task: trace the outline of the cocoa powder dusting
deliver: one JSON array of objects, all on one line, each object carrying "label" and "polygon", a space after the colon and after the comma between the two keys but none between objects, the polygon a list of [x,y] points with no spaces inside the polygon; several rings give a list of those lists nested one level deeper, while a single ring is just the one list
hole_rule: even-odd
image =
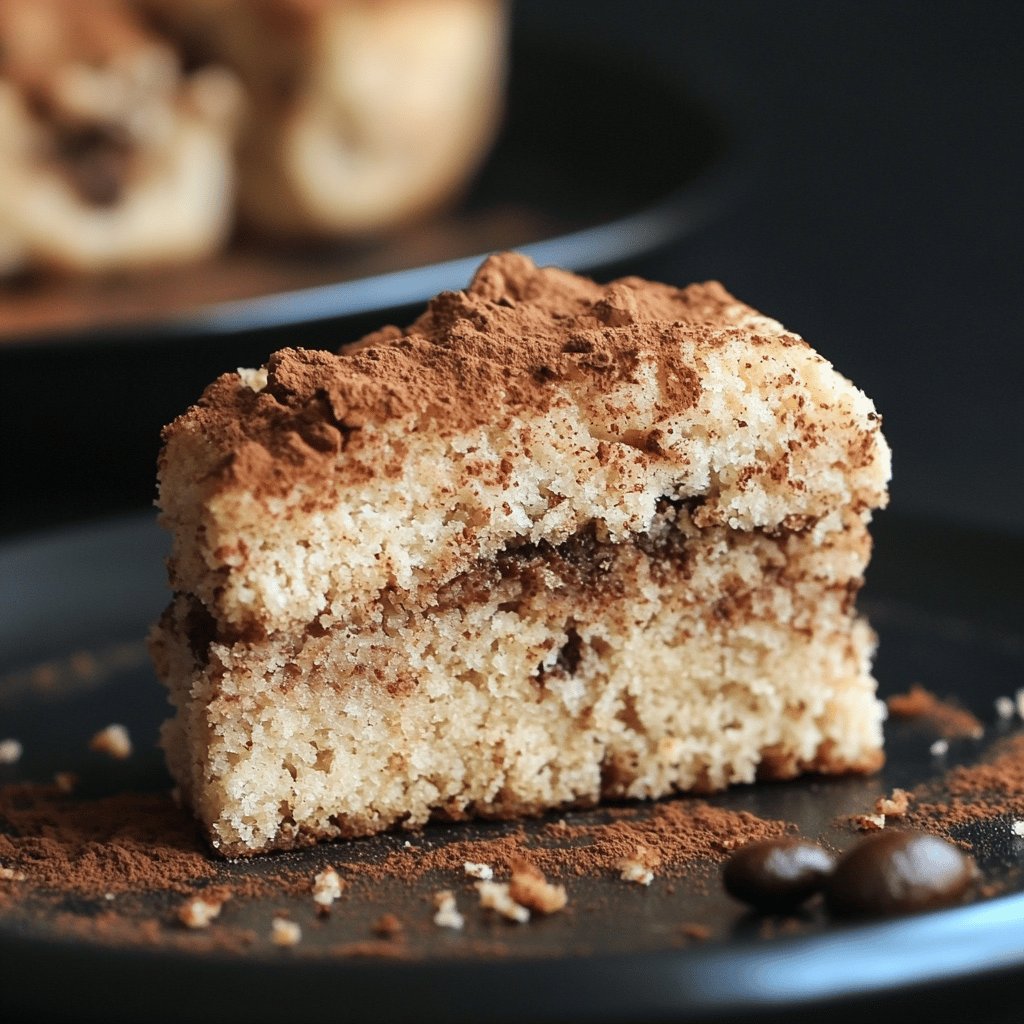
[{"label": "cocoa powder dusting", "polygon": [[[561,388],[606,390],[615,379],[628,380],[644,358],[657,358],[664,403],[675,412],[695,406],[701,395],[699,376],[679,355],[682,340],[709,347],[720,346],[738,324],[759,325],[761,317],[714,281],[680,288],[630,277],[604,285],[556,268],[539,268],[522,254],[502,253],[486,259],[465,291],[440,293],[409,327],[384,327],[337,353],[285,348],[269,358],[266,387],[258,393],[241,384],[238,374],[225,374],[207,388],[199,402],[164,430],[165,441],[195,431],[222,455],[215,474],[263,493],[284,493],[299,480],[359,469],[354,459],[339,465],[336,455],[341,445],[362,445],[361,427],[409,415],[431,422],[440,417],[445,430],[472,429],[492,420],[495,409],[544,408]],[[783,346],[805,346],[797,335],[781,334],[773,340]],[[450,402],[452,381],[460,382],[459,403]]]},{"label": "cocoa powder dusting", "polygon": [[[606,886],[621,887],[619,864],[626,857],[642,857],[666,878],[679,878],[723,859],[736,845],[790,831],[792,826],[688,799],[593,812],[602,819],[502,827],[499,834],[462,839],[459,831],[421,833],[411,841],[392,836],[236,863],[210,856],[190,818],[164,794],[124,793],[100,799],[81,799],[54,785],[20,783],[0,788],[0,865],[7,871],[0,883],[0,913],[7,922],[46,921],[50,933],[108,943],[244,953],[260,945],[263,931],[253,912],[304,914],[303,937],[338,928],[343,934],[317,951],[330,956],[409,956],[409,935],[432,928],[427,908],[413,921],[406,909],[400,919],[393,908],[424,885],[466,886],[465,862],[490,865],[498,879],[526,871],[567,884],[586,877]],[[313,896],[326,859],[335,866],[343,882],[341,895],[325,915]],[[183,909],[195,901],[218,906],[217,914],[183,915]],[[467,912],[475,897],[464,892],[459,898]],[[466,949],[480,947],[474,937]]]},{"label": "cocoa powder dusting", "polygon": [[649,818],[638,820],[620,820],[601,825],[568,826],[557,829],[557,833],[574,840],[584,840],[583,845],[574,845],[567,857],[564,850],[549,851],[554,855],[548,859],[541,857],[537,863],[545,870],[577,874],[619,874],[621,861],[632,858],[656,868],[658,876],[681,878],[698,861],[720,862],[738,847],[757,840],[778,836],[796,829],[786,822],[765,820],[747,812],[734,812],[699,802],[657,804]]}]

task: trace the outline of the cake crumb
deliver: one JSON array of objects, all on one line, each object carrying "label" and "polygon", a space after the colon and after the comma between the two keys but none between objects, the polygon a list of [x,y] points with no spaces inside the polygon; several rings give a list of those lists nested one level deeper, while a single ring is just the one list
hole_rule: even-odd
[{"label": "cake crumb", "polygon": [[619,876],[621,880],[647,886],[651,884],[654,878],[654,869],[660,864],[660,857],[645,845],[639,844],[635,848],[632,856],[623,857],[618,860],[615,866],[619,871]]},{"label": "cake crumb", "polygon": [[867,814],[857,814],[850,816],[849,821],[852,827],[862,832],[875,831],[883,829],[886,823],[886,815],[881,813]]},{"label": "cake crumb", "polygon": [[879,797],[875,804],[875,812],[887,818],[903,818],[907,813],[912,795],[906,790],[899,788],[894,788],[890,797]]},{"label": "cake crumb", "polygon": [[7,738],[0,741],[0,765],[12,765],[17,763],[21,759],[24,749],[22,743],[18,740],[14,738]]},{"label": "cake crumb", "polygon": [[72,772],[56,772],[53,777],[54,784],[60,793],[67,795],[72,794],[77,787],[78,783],[78,776]]},{"label": "cake crumb", "polygon": [[1011,831],[1014,836],[1024,837],[1024,820],[1020,819],[1012,821],[1011,827]]},{"label": "cake crumb", "polygon": [[433,918],[435,926],[461,930],[464,926],[464,917],[458,910],[454,893],[449,890],[443,890],[434,894],[434,901],[436,912]]},{"label": "cake crumb", "polygon": [[1017,712],[1017,708],[1013,699],[1004,695],[996,698],[994,702],[995,710],[998,718],[1005,721],[1013,718]]},{"label": "cake crumb", "polygon": [[632,882],[646,886],[650,886],[653,881],[654,875],[653,871],[638,861],[630,858],[622,858],[617,865],[620,871],[620,878],[624,881]]},{"label": "cake crumb", "polygon": [[392,939],[398,937],[402,934],[404,929],[401,920],[394,914],[389,912],[384,914],[376,921],[372,927],[372,931],[380,937]]},{"label": "cake crumb", "polygon": [[550,883],[542,871],[530,862],[520,860],[513,863],[509,891],[509,895],[514,902],[531,910],[546,914],[556,913],[567,905],[568,897],[564,886]]},{"label": "cake crumb", "polygon": [[708,926],[695,922],[685,922],[679,928],[679,932],[685,937],[697,941],[707,941],[711,936],[711,930]]},{"label": "cake crumb", "polygon": [[328,907],[341,896],[344,883],[333,866],[329,866],[314,876],[312,892],[313,900],[322,907]]},{"label": "cake crumb", "polygon": [[933,742],[930,746],[929,750],[931,755],[935,757],[943,757],[949,752],[949,742],[944,739],[940,739]]},{"label": "cake crumb", "polygon": [[507,919],[517,923],[526,923],[530,918],[530,912],[528,908],[516,902],[510,894],[510,887],[508,883],[489,881],[481,881],[476,883],[476,887],[479,893],[480,906],[486,909],[491,909]]},{"label": "cake crumb", "polygon": [[[656,851],[642,843],[637,843],[634,848],[631,856],[622,856],[615,864],[621,880],[647,886],[651,884],[654,878],[654,870],[661,864],[661,857]],[[723,840],[723,845],[728,846],[728,840]]]},{"label": "cake crumb", "polygon": [[271,933],[271,940],[274,945],[281,947],[291,947],[296,945],[301,941],[302,935],[301,928],[296,922],[280,917],[275,917],[272,922]]},{"label": "cake crumb", "polygon": [[208,927],[212,921],[220,915],[224,901],[200,896],[196,896],[180,906],[177,913],[178,919],[185,927],[192,929],[200,929]]},{"label": "cake crumb", "polygon": [[466,875],[481,880],[488,881],[493,879],[493,871],[492,867],[486,864],[467,861],[464,864],[464,871]]},{"label": "cake crumb", "polygon": [[25,881],[27,877],[24,872],[7,867],[0,866],[0,880],[13,881]]},{"label": "cake crumb", "polygon": [[132,742],[128,731],[122,724],[111,724],[98,732],[92,737],[89,743],[90,749],[118,760],[124,760],[130,757],[133,751]]}]

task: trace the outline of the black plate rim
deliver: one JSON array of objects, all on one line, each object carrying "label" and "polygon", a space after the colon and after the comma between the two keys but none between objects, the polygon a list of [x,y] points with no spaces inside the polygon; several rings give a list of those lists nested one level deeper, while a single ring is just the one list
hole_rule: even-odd
[{"label": "black plate rim", "polygon": [[[415,1020],[454,1021],[479,1013],[485,992],[504,992],[504,1004],[488,1009],[486,1019],[496,1022],[542,1019],[558,1005],[557,1020],[655,1019],[782,1009],[997,973],[1024,965],[1019,933],[1024,914],[1024,892],[963,907],[885,921],[842,926],[820,935],[751,940],[671,951],[613,955],[488,959],[466,956],[442,964],[393,960],[311,958],[302,960],[261,953],[242,958],[218,951],[199,953],[79,945],[69,940],[22,939],[0,933],[0,1004],[13,995],[10,1005],[59,1019],[70,1005],[84,1019],[132,1020],[150,997],[149,981],[186,993],[197,975],[216,974],[221,989],[235,1000],[244,988],[243,1015],[249,1021],[280,1020],[282,991],[304,1019],[318,1019],[314,1007],[330,1005],[332,994],[344,989],[362,1021],[412,1019],[402,1010],[414,1002],[424,1007]],[[109,990],[121,986],[127,976],[134,979],[137,1006],[129,994],[116,1009],[107,1002]],[[153,1022],[181,1018],[177,994],[164,1009],[150,1007]],[[41,988],[27,982],[56,972],[63,979],[60,988]],[[833,971],[807,970],[823,961],[842,965]],[[18,992],[32,995],[22,1002]]]}]

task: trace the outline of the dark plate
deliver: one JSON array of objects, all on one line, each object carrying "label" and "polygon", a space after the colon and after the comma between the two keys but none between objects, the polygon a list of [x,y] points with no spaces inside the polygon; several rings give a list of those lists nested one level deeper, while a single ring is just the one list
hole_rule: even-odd
[{"label": "dark plate", "polygon": [[[1004,818],[966,829],[986,879],[1001,894],[968,906],[870,925],[836,926],[812,912],[789,933],[771,938],[720,891],[715,868],[672,886],[659,877],[647,890],[608,877],[571,880],[571,912],[516,927],[472,912],[466,879],[431,875],[414,882],[394,880],[351,896],[326,924],[317,924],[308,897],[258,900],[236,910],[264,938],[273,911],[288,907],[307,930],[300,948],[278,951],[262,938],[246,953],[113,946],[91,939],[62,937],[53,920],[16,921],[0,907],[0,1008],[4,1019],[199,1021],[262,1020],[640,1020],[757,1016],[828,1002],[833,1017],[853,999],[884,993],[889,1005],[910,987],[951,979],[962,985],[992,971],[1024,968],[1022,840],[1014,838]],[[21,738],[26,751],[19,765],[0,769],[0,781],[50,778],[55,769],[78,771],[86,794],[166,788],[169,784],[154,742],[166,707],[140,641],[164,601],[163,538],[149,517],[128,517],[0,547],[0,734]],[[987,724],[985,741],[954,741],[944,762],[928,752],[934,736],[913,722],[887,725],[888,764],[881,776],[868,779],[811,780],[743,787],[713,798],[714,805],[797,822],[802,831],[847,846],[853,837],[832,823],[839,816],[868,809],[878,794],[931,779],[953,764],[971,762],[1014,727],[996,721],[992,701],[1022,685],[1024,662],[1022,603],[1008,567],[1024,563],[1024,542],[895,518],[890,513],[877,524],[877,549],[865,606],[882,638],[877,668],[883,693],[905,690],[914,680],[962,702]],[[391,835],[228,866],[225,871],[274,872],[284,865],[310,876],[321,865],[379,859],[407,838]],[[330,957],[328,945],[368,938],[368,923],[386,909],[425,926],[409,933],[407,960]],[[112,720],[126,723],[136,741],[137,755],[123,764],[105,761],[85,749],[89,735]],[[429,893],[455,887],[468,920],[465,933],[443,932],[429,924]],[[498,836],[510,826],[496,823],[430,827],[411,841],[427,848],[458,839]],[[689,920],[711,926],[707,943],[681,945],[678,925]],[[574,823],[601,821],[608,809],[565,816]],[[526,833],[540,838],[544,822],[529,822]],[[167,919],[167,902],[149,908]],[[647,804],[628,813],[650,814]]]},{"label": "dark plate", "polygon": [[507,112],[495,148],[466,196],[448,212],[374,242],[291,247],[236,240],[224,254],[197,265],[103,278],[32,279],[0,285],[0,341],[91,340],[121,335],[148,341],[159,335],[208,335],[301,324],[422,302],[441,290],[463,287],[484,253],[517,247],[540,262],[582,271],[617,264],[692,232],[718,209],[726,188],[724,131],[717,118],[691,99],[678,83],[659,79],[627,52],[583,52],[577,42],[554,39],[517,21],[513,38]]}]

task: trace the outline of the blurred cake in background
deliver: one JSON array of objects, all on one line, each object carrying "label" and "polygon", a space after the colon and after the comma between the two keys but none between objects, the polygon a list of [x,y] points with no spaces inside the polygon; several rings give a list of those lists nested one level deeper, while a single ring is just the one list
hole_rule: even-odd
[{"label": "blurred cake in background", "polygon": [[504,81],[505,15],[502,0],[141,0],[142,5],[186,53],[225,64],[242,78],[250,101],[239,147],[239,210],[244,221],[261,232],[289,236],[370,234],[415,218],[452,198],[480,163],[496,131]]},{"label": "blurred cake in background", "polygon": [[257,237],[334,238],[371,235],[414,219],[454,199],[479,165],[497,129],[504,83],[506,11],[499,0],[0,0],[0,275],[36,268],[91,272],[193,260],[222,249],[237,218]]},{"label": "blurred cake in background", "polygon": [[0,7],[0,274],[36,267],[75,271],[98,271],[194,259],[213,252],[226,240],[232,221],[234,181],[232,154],[241,91],[233,75],[222,68],[205,67],[185,75],[174,49],[147,30],[124,0],[2,0]]}]

